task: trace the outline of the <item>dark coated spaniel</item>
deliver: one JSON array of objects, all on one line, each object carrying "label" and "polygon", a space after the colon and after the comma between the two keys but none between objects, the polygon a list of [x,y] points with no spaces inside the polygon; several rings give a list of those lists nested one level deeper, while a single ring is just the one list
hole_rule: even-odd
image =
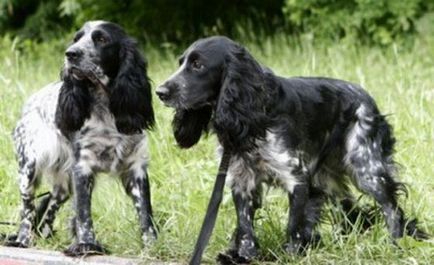
[{"label": "dark coated spaniel", "polygon": [[[75,213],[72,224],[75,241],[64,253],[72,256],[103,252],[95,237],[91,216],[91,195],[96,174],[102,172],[119,174],[127,192],[132,198],[138,214],[143,240],[146,244],[156,238],[156,231],[153,226],[149,184],[147,172],[148,161],[146,129],[150,129],[154,122],[154,115],[151,103],[151,89],[147,73],[147,65],[136,44],[118,25],[103,21],[92,21],[85,24],[76,34],[72,43],[67,49],[60,82],[50,84],[31,97],[24,106],[23,114],[14,131],[14,137],[19,165],[19,184],[22,201],[22,219],[18,234],[10,238],[9,245],[23,247],[28,247],[31,242],[31,231],[35,231],[46,238],[54,232],[52,227],[56,212],[73,192]],[[44,174],[52,177],[53,189],[49,196],[44,198],[43,203],[35,210],[35,188]]]},{"label": "dark coated spaniel", "polygon": [[298,253],[304,250],[313,239],[318,239],[314,229],[320,217],[323,203],[328,198],[341,203],[349,218],[355,222],[358,215],[348,184],[353,183],[358,189],[374,198],[382,207],[388,228],[393,238],[400,238],[406,233],[416,237],[425,237],[424,233],[416,228],[415,221],[408,222],[397,202],[397,194],[404,186],[395,180],[396,167],[392,157],[395,140],[392,134],[392,129],[378,109],[374,100],[358,85],[345,81],[326,78],[308,78],[304,77],[288,78],[279,77],[258,63],[246,49],[228,38],[216,36],[195,41],[184,53],[179,60],[179,69],[155,91],[160,99],[168,106],[175,108],[176,112],[173,123],[175,139],[181,147],[188,148],[196,144],[209,127],[215,133],[222,148],[231,153],[228,174],[237,216],[237,225],[230,248],[226,253],[219,256],[221,262],[248,262],[257,256],[257,246],[253,226],[255,211],[261,204],[262,183],[275,184],[287,191],[290,203],[287,241],[283,248],[289,253]]}]

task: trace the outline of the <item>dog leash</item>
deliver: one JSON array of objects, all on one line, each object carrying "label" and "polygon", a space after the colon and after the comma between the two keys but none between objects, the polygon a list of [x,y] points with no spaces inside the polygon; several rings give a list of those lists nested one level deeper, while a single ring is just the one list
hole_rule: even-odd
[{"label": "dog leash", "polygon": [[196,243],[192,258],[189,263],[191,265],[199,265],[201,261],[203,252],[209,241],[212,232],[214,228],[220,204],[222,200],[224,187],[227,173],[231,156],[231,152],[225,148],[221,159],[217,176],[212,193],[201,229],[199,236]]},{"label": "dog leash", "polygon": [[[19,224],[16,222],[4,221],[0,221],[0,225],[11,226],[15,226]],[[45,192],[45,193],[40,194],[36,196],[37,199],[45,196],[52,193],[48,192]]]},{"label": "dog leash", "polygon": [[15,222],[4,221],[0,221],[0,225],[13,226],[17,225],[17,223]]}]

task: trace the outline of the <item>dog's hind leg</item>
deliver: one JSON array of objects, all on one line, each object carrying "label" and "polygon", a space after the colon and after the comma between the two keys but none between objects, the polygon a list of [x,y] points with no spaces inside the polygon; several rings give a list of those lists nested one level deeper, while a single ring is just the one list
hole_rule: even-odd
[{"label": "dog's hind leg", "polygon": [[[56,183],[53,187],[53,191],[50,193],[48,198],[44,198],[40,203],[41,208],[39,206],[37,212],[36,225],[36,230],[38,234],[44,238],[47,238],[52,236],[54,232],[53,228],[53,224],[57,212],[63,203],[67,201],[69,197],[69,192],[68,177],[64,176],[66,177],[62,177],[63,182]],[[44,203],[44,199],[49,201]],[[58,176],[59,179],[62,176]]]},{"label": "dog's hind leg", "polygon": [[404,187],[393,179],[394,163],[392,159],[392,153],[394,141],[390,128],[382,116],[374,113],[373,110],[363,105],[361,105],[356,112],[358,119],[350,130],[348,136],[346,145],[347,151],[346,158],[346,162],[349,172],[359,189],[373,197],[378,202],[382,209],[390,233],[393,238],[399,238],[403,236],[405,223],[404,215],[402,209],[398,206],[397,199],[397,195],[400,189]]},{"label": "dog's hind leg", "polygon": [[[410,220],[406,219],[402,208],[398,205],[397,198],[398,192],[404,188],[402,184],[395,181],[384,167],[382,170],[372,172],[368,174],[361,168],[354,173],[357,179],[358,187],[364,192],[372,196],[380,205],[384,215],[388,229],[393,239],[401,238],[405,234],[413,237],[419,240],[431,237],[425,232],[417,227],[417,223],[416,219]],[[362,224],[364,229],[372,225],[375,217],[364,212],[363,214],[366,218],[362,219],[363,223]]]},{"label": "dog's hind leg", "polygon": [[150,186],[148,176],[146,169],[147,167],[146,163],[144,163],[139,166],[133,167],[125,174],[122,177],[123,184],[127,193],[132,199],[138,215],[141,230],[142,234],[142,238],[145,246],[152,242],[157,238],[157,234],[153,222],[151,199]]},{"label": "dog's hind leg", "polygon": [[48,192],[37,196],[36,214],[34,222],[34,229],[36,233],[37,231],[37,229],[41,221],[44,217],[45,213],[52,198],[52,196],[51,192]]},{"label": "dog's hind leg", "polygon": [[358,186],[361,190],[370,195],[380,204],[383,211],[390,234],[394,238],[399,238],[403,236],[404,230],[404,217],[402,209],[398,205],[396,195],[398,190],[399,184],[394,181],[386,172],[382,172],[378,175],[373,172],[369,173],[365,173],[362,171],[357,171],[355,174],[358,182]]},{"label": "dog's hind leg", "polygon": [[375,212],[376,212],[374,208],[368,209],[361,208],[355,201],[353,197],[347,197],[333,202],[338,207],[340,207],[342,212],[344,215],[341,219],[340,225],[342,230],[342,234],[348,235],[353,231],[356,226],[362,231],[366,231],[374,224],[375,220]]},{"label": "dog's hind leg", "polygon": [[19,188],[22,202],[21,217],[21,221],[18,233],[16,236],[10,237],[10,240],[5,244],[8,246],[21,247],[25,248],[28,247],[31,241],[31,234],[33,227],[35,216],[35,210],[34,197],[36,182],[36,164],[34,160],[30,160],[23,156],[19,160]]}]

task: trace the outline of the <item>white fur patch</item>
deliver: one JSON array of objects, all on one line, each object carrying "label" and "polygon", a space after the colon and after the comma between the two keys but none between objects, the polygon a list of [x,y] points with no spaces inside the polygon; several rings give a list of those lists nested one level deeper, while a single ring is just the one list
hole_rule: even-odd
[{"label": "white fur patch", "polygon": [[298,184],[297,177],[292,174],[293,169],[300,165],[300,158],[295,154],[291,155],[285,146],[282,139],[278,138],[276,134],[268,132],[266,138],[267,142],[264,148],[261,148],[259,152],[264,161],[263,165],[266,172],[269,172],[270,176],[273,178],[288,191],[292,192],[295,186]]},{"label": "white fur patch", "polygon": [[231,159],[230,165],[228,171],[228,184],[237,192],[250,196],[252,192],[261,182],[265,182],[279,185],[289,192],[293,192],[294,187],[298,184],[297,176],[293,175],[293,170],[301,164],[298,156],[290,154],[288,150],[285,146],[282,139],[278,137],[276,133],[268,132],[265,142],[260,143],[258,149],[253,152],[236,156]]},{"label": "white fur patch", "polygon": [[36,176],[43,174],[51,175],[55,172],[61,171],[66,172],[71,168],[74,161],[71,146],[66,139],[55,126],[54,121],[54,115],[61,82],[48,85],[30,98],[25,105],[23,109],[23,113],[22,117],[17,124],[14,134],[14,138],[17,150],[19,156],[25,155],[27,159],[36,162]]},{"label": "white fur patch", "polygon": [[360,144],[359,138],[366,139],[367,130],[371,129],[370,128],[366,121],[372,121],[372,117],[368,116],[366,107],[362,104],[356,111],[356,115],[358,119],[354,124],[352,128],[348,134],[346,141],[346,149],[349,154],[353,153],[357,153],[362,156],[363,154],[370,151],[367,145]]},{"label": "white fur patch", "polygon": [[97,20],[93,21],[90,21],[86,23],[91,29],[92,29],[96,28],[102,24],[107,23],[106,21],[102,20]]}]

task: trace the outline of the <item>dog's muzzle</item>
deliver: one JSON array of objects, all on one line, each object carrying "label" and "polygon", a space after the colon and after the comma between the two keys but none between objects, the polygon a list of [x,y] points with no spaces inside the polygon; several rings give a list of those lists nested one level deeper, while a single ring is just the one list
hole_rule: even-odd
[{"label": "dog's muzzle", "polygon": [[169,100],[170,96],[170,91],[168,87],[163,85],[161,86],[160,86],[156,89],[156,93],[157,95],[163,102]]}]

